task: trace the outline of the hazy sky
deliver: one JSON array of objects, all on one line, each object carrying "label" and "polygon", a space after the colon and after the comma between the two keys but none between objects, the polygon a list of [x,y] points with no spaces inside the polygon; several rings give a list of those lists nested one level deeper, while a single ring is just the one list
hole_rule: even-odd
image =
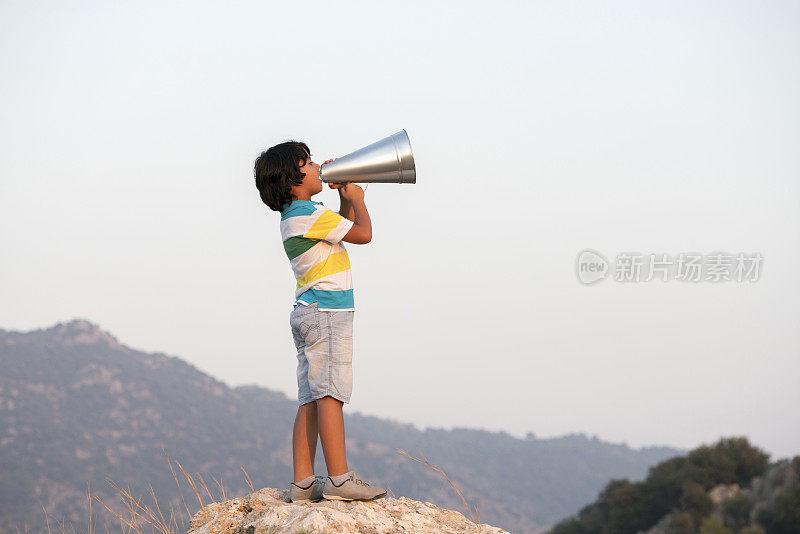
[{"label": "hazy sky", "polygon": [[[576,431],[635,446],[662,444],[691,448],[724,436],[745,435],[776,457],[800,453],[800,281],[800,4],[793,2],[552,2],[473,3],[185,2],[118,3],[2,2],[0,15],[0,328],[28,330],[86,317],[134,348],[180,356],[230,385],[255,383],[296,396],[295,352],[288,324],[295,282],[280,240],[277,215],[260,202],[251,170],[259,151],[289,138],[305,140],[318,161],[342,155],[405,127],[415,148],[417,184],[373,184],[365,193],[375,236],[368,245],[349,245],[356,301],[353,397],[346,409],[430,427],[470,426],[547,437]],[[613,259],[619,253],[762,253],[761,279],[754,283],[603,282],[585,287],[575,277],[576,254],[589,247]],[[338,210],[338,194],[327,188],[316,199]]]}]

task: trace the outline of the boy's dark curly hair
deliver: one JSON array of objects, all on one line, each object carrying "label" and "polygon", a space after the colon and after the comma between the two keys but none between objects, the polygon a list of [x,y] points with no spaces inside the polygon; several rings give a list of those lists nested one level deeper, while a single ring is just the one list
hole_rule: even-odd
[{"label": "boy's dark curly hair", "polygon": [[305,164],[310,155],[310,151],[306,143],[295,141],[288,141],[272,147],[261,153],[255,161],[254,169],[255,183],[263,202],[272,210],[280,212],[284,205],[292,201],[291,186],[301,184],[305,174],[299,171],[299,167]]}]

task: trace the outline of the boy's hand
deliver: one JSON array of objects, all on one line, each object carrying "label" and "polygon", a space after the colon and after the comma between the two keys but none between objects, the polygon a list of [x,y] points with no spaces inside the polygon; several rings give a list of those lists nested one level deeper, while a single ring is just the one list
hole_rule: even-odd
[{"label": "boy's hand", "polygon": [[[364,196],[364,191],[360,187],[352,183],[352,187],[348,188],[348,183],[329,183],[329,188],[339,190],[340,196],[346,200],[352,202],[357,199],[363,200]],[[338,158],[330,159],[324,162],[323,165],[331,162]],[[358,192],[354,190],[358,188]]]},{"label": "boy's hand", "polygon": [[354,183],[344,183],[342,184],[331,184],[331,188],[336,185],[335,189],[339,189],[340,196],[351,203],[359,202],[363,202],[364,198],[364,191],[360,186]]}]

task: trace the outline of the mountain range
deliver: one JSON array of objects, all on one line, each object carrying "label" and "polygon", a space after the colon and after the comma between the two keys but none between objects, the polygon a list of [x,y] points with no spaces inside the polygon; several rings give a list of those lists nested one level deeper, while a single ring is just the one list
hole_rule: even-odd
[{"label": "mountain range", "polygon": [[[112,483],[140,498],[152,500],[151,489],[163,509],[199,508],[198,500],[176,463],[198,484],[201,479],[215,497],[224,488],[228,497],[248,493],[248,487],[287,487],[291,479],[291,430],[298,403],[284,394],[254,385],[231,387],[177,357],[132,349],[90,321],[79,319],[28,332],[0,330],[0,532],[42,530],[47,520],[85,529],[89,519],[88,492],[115,511],[122,501]],[[631,448],[578,434],[540,440],[530,433],[524,440],[505,433],[466,428],[421,430],[412,424],[349,412],[345,409],[348,461],[360,477],[392,490],[394,494],[466,512],[462,502],[441,474],[402,455],[398,448],[441,467],[469,504],[478,506],[481,520],[516,533],[540,532],[592,501],[609,478],[643,479],[650,466],[685,451],[666,447]],[[96,525],[115,520],[95,499],[92,520]],[[326,473],[319,446],[316,473]]]}]

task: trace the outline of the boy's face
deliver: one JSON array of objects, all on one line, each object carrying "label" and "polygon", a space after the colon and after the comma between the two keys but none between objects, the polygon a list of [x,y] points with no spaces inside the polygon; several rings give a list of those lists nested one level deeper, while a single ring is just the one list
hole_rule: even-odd
[{"label": "boy's face", "polygon": [[298,198],[302,197],[297,193],[303,193],[309,197],[310,197],[322,191],[323,187],[323,183],[320,177],[320,165],[312,161],[312,160],[309,154],[304,164],[299,166],[300,172],[304,173],[305,175],[302,182],[299,186],[292,186],[292,191]]}]

